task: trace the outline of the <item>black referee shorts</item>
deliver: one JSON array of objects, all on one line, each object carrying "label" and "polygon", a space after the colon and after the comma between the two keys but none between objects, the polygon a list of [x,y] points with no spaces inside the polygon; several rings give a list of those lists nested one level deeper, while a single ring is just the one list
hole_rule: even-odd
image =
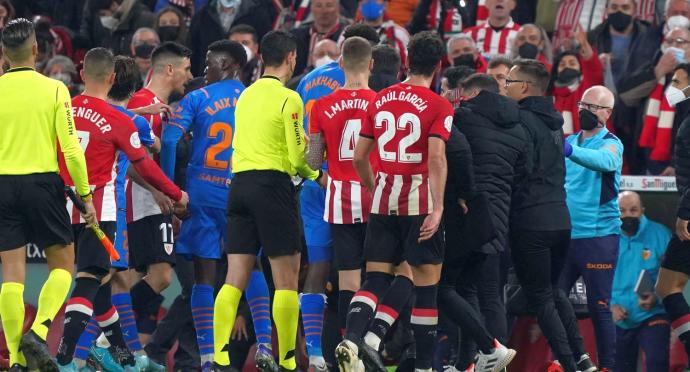
[{"label": "black referee shorts", "polygon": [[58,173],[39,173],[41,174],[18,175],[0,175],[0,251],[6,251],[22,247],[31,241],[41,248],[46,248],[56,244],[66,245],[73,241],[72,228],[66,206],[66,197],[64,193],[64,184]]},{"label": "black referee shorts", "polygon": [[228,240],[226,244],[226,253],[233,254],[249,254],[256,255],[261,247],[265,256],[272,257],[291,255],[301,251],[302,244],[301,229],[295,186],[288,175],[279,171],[260,170],[240,172],[234,175],[229,193],[228,208]]},{"label": "black referee shorts", "polygon": [[[103,276],[107,275],[111,267],[110,257],[101,242],[91,228],[87,227],[85,223],[73,225],[73,229],[75,238],[75,244],[77,267],[77,272],[87,272],[95,275],[99,275]],[[116,221],[101,221],[99,227],[111,241],[115,241],[116,225]]]}]

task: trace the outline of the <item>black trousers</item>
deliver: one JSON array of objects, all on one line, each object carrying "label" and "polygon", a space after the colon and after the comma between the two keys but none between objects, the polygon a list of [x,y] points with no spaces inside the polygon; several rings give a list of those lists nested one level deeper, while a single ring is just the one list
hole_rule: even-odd
[{"label": "black trousers", "polygon": [[570,243],[570,230],[550,231],[533,231],[512,229],[510,235],[513,261],[516,273],[527,299],[529,306],[536,314],[539,326],[547,339],[552,350],[566,372],[576,372],[576,364],[574,352],[571,343],[581,348],[582,342],[574,312],[564,293],[558,289],[559,276],[564,265],[566,256]]}]

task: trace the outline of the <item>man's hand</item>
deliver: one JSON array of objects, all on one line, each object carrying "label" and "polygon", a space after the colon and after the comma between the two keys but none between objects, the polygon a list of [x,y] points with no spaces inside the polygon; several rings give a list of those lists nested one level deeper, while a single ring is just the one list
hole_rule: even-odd
[{"label": "man's hand", "polygon": [[418,240],[420,242],[430,239],[438,230],[441,221],[442,215],[442,211],[435,211],[430,214],[426,216],[420,229],[420,234]]},{"label": "man's hand", "polygon": [[589,60],[593,55],[593,50],[587,39],[587,34],[583,27],[579,23],[574,29],[572,35],[574,39],[580,46],[580,54],[585,60]]},{"label": "man's hand", "polygon": [[618,305],[614,305],[611,307],[612,315],[614,322],[618,322],[624,320],[628,317],[628,313],[625,309]]},{"label": "man's hand", "polygon": [[174,206],[173,211],[176,215],[180,216],[184,216],[187,210],[187,209],[189,202],[189,198],[188,194],[184,191],[182,191],[182,198],[178,201],[174,203]]},{"label": "man's hand", "polygon": [[168,196],[157,190],[151,192],[155,201],[161,210],[161,214],[168,215],[172,213],[174,204],[172,200]]},{"label": "man's hand", "polygon": [[133,110],[136,114],[141,115],[156,115],[162,113],[168,114],[172,112],[172,108],[168,105],[162,102],[158,102],[148,106],[143,107]]},{"label": "man's hand", "polygon": [[458,199],[458,204],[463,212],[463,214],[467,214],[469,210],[467,204],[465,200],[461,198]]},{"label": "man's hand", "polygon": [[612,55],[609,53],[600,53],[599,56],[600,63],[604,66],[609,62],[612,60]]},{"label": "man's hand", "polygon": [[676,225],[676,234],[680,240],[685,241],[689,241],[690,239],[690,232],[688,232],[688,220],[684,220],[680,218],[677,218]]},{"label": "man's hand", "polygon": [[674,69],[677,64],[677,60],[674,51],[668,51],[663,54],[654,69],[655,74],[657,79],[659,79],[673,72]]},{"label": "man's hand", "polygon": [[231,340],[239,341],[243,339],[248,340],[247,323],[243,315],[237,315],[231,334]]},{"label": "man's hand", "polygon": [[657,297],[652,293],[646,293],[648,294],[640,295],[638,299],[638,304],[643,310],[648,311],[649,311],[656,305],[657,301]]},{"label": "man's hand", "polygon": [[87,213],[82,213],[82,217],[86,222],[86,223],[89,227],[91,226],[98,225],[97,217],[97,213],[94,205],[92,200],[87,201],[83,202],[86,212]]},{"label": "man's hand", "polygon": [[323,170],[321,175],[316,181],[321,187],[326,188],[328,184],[328,178],[329,176],[327,171],[325,170]]},{"label": "man's hand", "polygon": [[660,176],[676,176],[676,171],[674,167],[672,166],[668,166],[668,167],[664,169]]}]

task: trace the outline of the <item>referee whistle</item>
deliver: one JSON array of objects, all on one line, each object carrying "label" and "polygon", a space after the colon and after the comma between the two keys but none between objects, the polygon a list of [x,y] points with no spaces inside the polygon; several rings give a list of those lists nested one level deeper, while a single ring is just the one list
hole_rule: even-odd
[{"label": "referee whistle", "polygon": [[[100,241],[106,251],[109,255],[112,260],[116,261],[120,259],[120,256],[110,240],[97,224],[91,226],[92,230]],[[75,193],[70,187],[66,186],[64,191],[68,196],[80,212],[86,213],[85,207],[81,200],[77,197]]]}]

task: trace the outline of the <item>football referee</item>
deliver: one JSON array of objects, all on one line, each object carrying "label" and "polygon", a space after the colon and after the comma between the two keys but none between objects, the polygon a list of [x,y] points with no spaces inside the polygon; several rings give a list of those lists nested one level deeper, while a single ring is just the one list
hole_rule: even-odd
[{"label": "football referee", "polygon": [[[293,74],[296,62],[296,41],[292,35],[283,31],[272,31],[264,36],[261,43],[261,54],[265,67],[264,75],[241,94],[235,110],[235,134],[233,142],[233,178],[228,201],[228,241],[226,245],[228,256],[228,274],[224,285],[216,297],[214,315],[215,371],[228,371],[230,362],[226,348],[235,319],[237,307],[260,248],[270,260],[275,288],[272,311],[279,341],[279,363],[283,372],[296,370],[295,343],[299,312],[299,304],[297,292],[301,242],[296,190],[290,177],[296,175],[325,185],[327,174],[310,169],[305,159],[305,137],[302,125],[303,103],[297,93],[283,86]],[[256,360],[260,370],[269,367],[267,361]]]},{"label": "football referee", "polygon": [[[2,32],[3,53],[11,67],[0,79],[0,185],[0,258],[2,262],[3,282],[0,292],[0,315],[10,356],[11,370],[25,370],[28,361],[30,370],[58,371],[51,362],[45,342],[49,326],[62,305],[70,288],[74,263],[74,250],[71,226],[65,204],[64,183],[58,174],[57,147],[58,140],[72,178],[87,208],[84,218],[90,224],[95,222],[95,210],[92,203],[85,160],[73,122],[69,92],[63,83],[43,76],[33,69],[38,50],[33,24],[28,19],[17,19],[10,22]],[[26,245],[31,241],[45,250],[51,272],[39,295],[37,316],[30,331],[22,337],[24,314],[23,294],[26,271]]]}]

